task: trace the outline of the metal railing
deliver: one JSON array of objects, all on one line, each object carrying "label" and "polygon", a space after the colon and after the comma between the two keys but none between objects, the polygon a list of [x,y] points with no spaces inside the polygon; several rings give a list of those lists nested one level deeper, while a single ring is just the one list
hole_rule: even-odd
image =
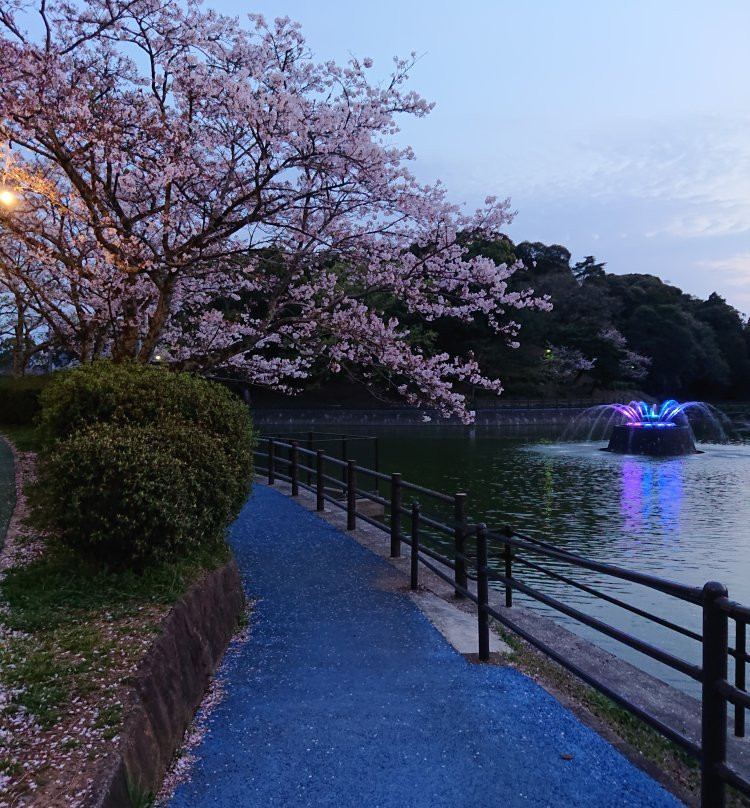
[{"label": "metal railing", "polygon": [[[309,431],[275,432],[272,437],[278,442],[289,444],[295,442],[299,446],[309,451],[324,449],[327,457],[336,458],[346,463],[353,451],[357,451],[358,457],[366,454],[375,471],[379,471],[379,438],[374,436],[346,433],[338,433],[307,430]],[[374,491],[379,492],[380,482],[376,477],[372,484]],[[342,465],[341,472],[342,482],[346,483],[346,467]],[[311,484],[311,472],[307,472],[307,483]]]},{"label": "metal railing", "polygon": [[[296,442],[262,436],[257,452],[258,468],[272,486],[278,478],[290,483],[292,496],[297,496],[301,487],[315,493],[317,510],[323,511],[327,502],[346,511],[348,530],[354,530],[359,519],[390,534],[390,556],[400,557],[403,543],[409,547],[411,589],[419,588],[420,565],[451,584],[457,597],[470,599],[477,607],[479,660],[489,660],[490,618],[503,625],[697,759],[701,769],[701,808],[725,808],[727,784],[750,797],[750,781],[727,763],[728,707],[734,707],[734,735],[745,736],[745,711],[750,708],[750,698],[746,690],[746,627],[750,619],[750,608],[729,600],[725,585],[711,581],[698,588],[614,565],[594,561],[522,534],[509,527],[491,531],[485,524],[469,522],[466,493],[450,495],[404,480],[399,473],[387,474],[327,455],[324,449],[308,450]],[[516,591],[700,683],[701,687],[701,739],[699,744],[606,683],[513,620],[508,613]],[[643,618],[701,645],[701,665],[694,664],[585,612],[523,581],[518,572],[532,571]],[[703,617],[701,634],[572,577],[576,571],[594,572],[609,579],[626,581],[700,608]],[[449,538],[453,553],[444,555],[421,541],[426,531]],[[504,591],[505,611],[492,607],[488,593],[493,582]],[[382,519],[362,513],[359,504],[364,500],[376,503],[385,509]],[[362,481],[379,481],[389,497],[363,487]],[[735,621],[735,647],[729,645],[729,620]],[[734,685],[728,681],[729,658],[734,658]],[[433,514],[450,509],[452,517],[447,523]],[[403,499],[411,494],[420,496],[405,507]],[[561,566],[574,572],[560,572]],[[425,512],[421,502],[429,503]]]}]

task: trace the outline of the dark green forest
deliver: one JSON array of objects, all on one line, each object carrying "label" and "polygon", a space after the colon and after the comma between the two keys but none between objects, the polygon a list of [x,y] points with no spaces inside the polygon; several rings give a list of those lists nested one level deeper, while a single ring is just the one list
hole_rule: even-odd
[{"label": "dark green forest", "polygon": [[518,348],[512,349],[482,321],[465,326],[443,323],[431,324],[432,332],[421,336],[435,347],[464,355],[471,351],[489,374],[503,379],[507,397],[587,396],[619,391],[639,391],[657,397],[716,399],[742,398],[750,396],[750,324],[716,292],[703,301],[650,274],[608,274],[605,264],[590,256],[571,264],[571,253],[564,246],[525,242],[515,244],[508,238],[497,241],[471,241],[470,252],[492,258],[497,263],[521,261],[525,268],[512,275],[510,286],[517,289],[532,287],[537,295],[550,295],[553,311],[515,310],[508,312],[521,326]]},{"label": "dark green forest", "polygon": [[[589,255],[574,264],[569,250],[562,245],[523,241],[515,245],[507,236],[490,242],[465,235],[468,256],[482,255],[500,264],[523,264],[509,279],[510,291],[532,288],[536,296],[549,296],[553,310],[509,309],[505,314],[521,325],[515,349],[506,335],[498,334],[481,318],[466,324],[446,319],[427,322],[410,315],[402,301],[390,296],[371,302],[386,315],[392,315],[409,330],[411,341],[427,353],[446,351],[455,356],[475,356],[486,375],[503,380],[505,398],[651,397],[707,400],[750,399],[750,322],[715,292],[704,301],[650,274],[609,274],[604,263]],[[355,367],[335,376],[321,364],[298,388],[303,394],[297,403],[313,402],[361,405],[372,401],[372,395],[382,401],[396,401],[388,383],[379,384],[375,375],[362,376]],[[285,395],[254,386],[251,398],[258,403],[288,401]],[[13,338],[0,343],[0,369],[10,374],[13,357]],[[479,389],[461,389],[475,405],[494,396]],[[68,360],[64,353],[53,357],[57,366],[64,366]],[[276,271],[277,255],[268,253],[270,271]],[[247,387],[239,378],[223,379]],[[224,301],[222,306],[237,306],[236,302]]]}]

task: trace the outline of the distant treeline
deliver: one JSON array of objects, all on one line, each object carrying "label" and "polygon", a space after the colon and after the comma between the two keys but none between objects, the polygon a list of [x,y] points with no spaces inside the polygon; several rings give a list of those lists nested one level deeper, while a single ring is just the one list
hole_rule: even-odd
[{"label": "distant treeline", "polygon": [[419,339],[434,349],[446,349],[459,354],[473,353],[484,369],[503,380],[508,396],[584,395],[605,390],[639,390],[657,397],[720,399],[750,396],[750,324],[716,292],[703,301],[652,275],[636,274],[619,275],[605,272],[605,264],[591,256],[571,265],[571,253],[564,246],[525,242],[515,244],[508,238],[497,241],[471,241],[470,252],[492,258],[497,263],[522,261],[526,269],[516,273],[510,281],[515,288],[533,287],[537,294],[548,294],[555,308],[550,312],[527,310],[510,312],[521,325],[518,348],[512,349],[483,322],[457,327],[455,323],[431,323],[428,331],[414,323]]}]

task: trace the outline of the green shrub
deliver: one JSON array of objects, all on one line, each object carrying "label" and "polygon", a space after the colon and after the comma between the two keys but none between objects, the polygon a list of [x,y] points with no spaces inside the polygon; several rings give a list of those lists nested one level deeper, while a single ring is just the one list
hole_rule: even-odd
[{"label": "green shrub", "polygon": [[9,377],[0,379],[0,423],[11,425],[31,425],[41,409],[40,395],[51,379],[51,376],[29,376],[17,378]]},{"label": "green shrub", "polygon": [[[252,470],[252,451],[254,439],[251,419],[247,407],[224,386],[184,373],[173,372],[166,368],[130,363],[118,364],[104,360],[56,374],[42,393],[39,431],[43,446],[50,449],[80,430],[98,422],[125,425],[166,425],[189,424],[218,441],[225,457],[227,489],[234,509],[238,510],[247,498]],[[203,462],[199,454],[193,457],[196,466]]]},{"label": "green shrub", "polygon": [[237,512],[233,499],[234,471],[227,467],[225,451],[215,437],[184,423],[147,425],[103,423],[88,427],[56,443],[41,456],[37,481],[30,493],[35,523],[81,554],[114,568],[135,567],[172,560],[222,540],[224,531]]}]

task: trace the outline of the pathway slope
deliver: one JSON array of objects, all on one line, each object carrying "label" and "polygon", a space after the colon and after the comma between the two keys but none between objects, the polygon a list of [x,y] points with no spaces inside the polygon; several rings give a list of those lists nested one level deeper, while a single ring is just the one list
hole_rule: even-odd
[{"label": "pathway slope", "polygon": [[208,719],[208,731],[197,751],[191,779],[178,787],[170,808],[274,808],[279,807],[444,808],[628,808],[675,808],[682,804],[579,721],[533,681],[510,668],[471,664],[452,649],[403,591],[396,591],[393,568],[344,534],[274,490],[259,484],[232,530],[232,542],[250,597],[257,598],[250,641],[219,670],[228,694]]}]

